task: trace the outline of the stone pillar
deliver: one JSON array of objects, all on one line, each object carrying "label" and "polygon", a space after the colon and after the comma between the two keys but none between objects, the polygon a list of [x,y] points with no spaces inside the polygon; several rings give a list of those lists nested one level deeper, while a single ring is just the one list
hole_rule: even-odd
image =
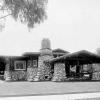
[{"label": "stone pillar", "polygon": [[5,81],[11,81],[12,80],[11,77],[10,64],[10,58],[7,57],[6,60],[5,72],[4,75]]},{"label": "stone pillar", "polygon": [[53,76],[52,81],[65,81],[66,79],[65,64],[63,63],[58,63],[60,62],[54,64],[54,72]]},{"label": "stone pillar", "polygon": [[53,58],[53,56],[51,48],[49,39],[43,39],[41,44],[40,55],[38,61],[38,71],[36,77],[35,76],[34,81],[39,81],[50,80],[51,76],[51,68],[50,64],[44,63],[44,61],[49,60]]}]

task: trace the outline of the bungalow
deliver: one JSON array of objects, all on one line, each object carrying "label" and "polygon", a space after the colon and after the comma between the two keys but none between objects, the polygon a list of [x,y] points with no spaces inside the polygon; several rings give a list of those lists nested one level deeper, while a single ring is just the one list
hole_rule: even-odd
[{"label": "bungalow", "polygon": [[88,75],[90,80],[100,80],[100,74],[99,72],[100,70],[94,71],[93,71],[100,62],[100,56],[97,55],[92,53],[85,50],[79,51],[80,52],[70,53],[64,50],[58,48],[58,49],[53,50],[51,49],[50,40],[48,39],[43,39],[41,43],[41,47],[40,52],[27,52],[25,53],[21,56],[1,56],[0,59],[0,76],[3,76],[4,80],[7,81],[23,81],[21,80],[28,81],[65,81],[71,78],[75,78],[79,79],[81,78],[83,79],[87,77]]},{"label": "bungalow", "polygon": [[52,69],[54,69],[53,78],[52,80],[55,81],[62,81],[67,79],[65,78],[70,79],[71,77],[74,81],[76,79],[74,78],[81,80],[79,79],[83,80],[84,78],[86,79],[85,75],[86,76],[88,76],[87,79],[90,80],[88,79],[93,80],[100,80],[100,56],[99,56],[95,54],[85,50],[82,50],[77,52],[66,54],[58,58],[54,58],[50,60],[46,61],[47,62],[52,64],[54,68]]}]

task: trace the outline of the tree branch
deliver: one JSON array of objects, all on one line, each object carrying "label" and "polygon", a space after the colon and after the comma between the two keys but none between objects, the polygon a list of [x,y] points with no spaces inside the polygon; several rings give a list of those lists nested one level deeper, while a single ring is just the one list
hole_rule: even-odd
[{"label": "tree branch", "polygon": [[2,19],[11,15],[12,15],[12,13],[1,17],[0,18],[1,19]]}]

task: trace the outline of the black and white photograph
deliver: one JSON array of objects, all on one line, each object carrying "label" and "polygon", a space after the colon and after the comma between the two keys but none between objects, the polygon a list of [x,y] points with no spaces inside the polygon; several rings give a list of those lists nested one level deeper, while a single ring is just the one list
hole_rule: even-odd
[{"label": "black and white photograph", "polygon": [[99,100],[100,98],[100,1],[98,0],[0,0],[0,99],[5,100],[41,100],[39,99],[46,100]]}]

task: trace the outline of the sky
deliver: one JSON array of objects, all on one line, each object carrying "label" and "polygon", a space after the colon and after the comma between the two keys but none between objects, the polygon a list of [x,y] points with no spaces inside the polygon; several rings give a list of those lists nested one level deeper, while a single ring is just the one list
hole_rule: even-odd
[{"label": "sky", "polygon": [[74,52],[85,49],[86,50],[93,52],[96,52],[96,48],[100,48],[100,0],[48,0],[47,10],[47,14],[48,18],[44,22],[37,26],[29,32],[28,28],[24,25],[20,23],[15,21],[10,17],[7,18],[5,27],[1,33],[0,31],[0,55],[20,55],[24,53],[25,52],[37,52],[40,50],[41,44],[41,40],[44,38],[49,38],[51,42],[51,48],[53,49],[60,48],[70,52]]}]

